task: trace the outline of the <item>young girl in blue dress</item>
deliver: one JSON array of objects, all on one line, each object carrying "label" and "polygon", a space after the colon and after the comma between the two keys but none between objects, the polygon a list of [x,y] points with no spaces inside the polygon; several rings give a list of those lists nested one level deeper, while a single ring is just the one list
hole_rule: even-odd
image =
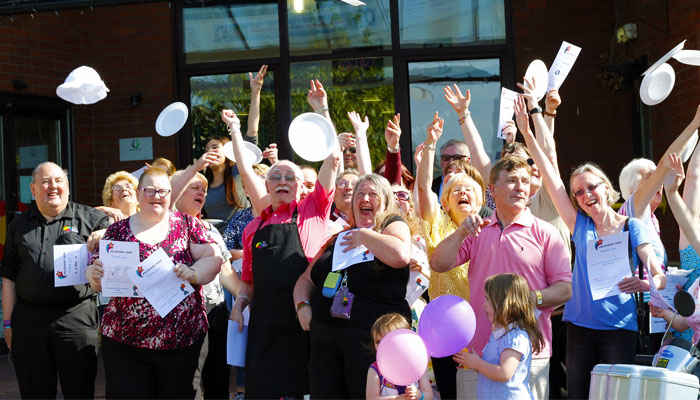
[{"label": "young girl in blue dress", "polygon": [[533,351],[538,352],[544,345],[544,340],[536,321],[534,301],[527,283],[523,277],[513,274],[501,274],[492,276],[486,280],[485,286],[486,300],[484,307],[492,326],[492,333],[488,342],[483,351],[483,358],[473,352],[462,352],[455,354],[454,360],[465,368],[472,368],[479,373],[477,385],[477,399],[514,399],[533,398],[528,385],[530,368]]}]

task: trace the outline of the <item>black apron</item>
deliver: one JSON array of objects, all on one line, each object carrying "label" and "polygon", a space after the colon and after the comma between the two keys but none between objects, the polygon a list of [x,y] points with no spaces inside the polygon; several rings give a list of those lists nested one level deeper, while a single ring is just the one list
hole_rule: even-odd
[{"label": "black apron", "polygon": [[251,305],[251,316],[249,326],[246,360],[246,399],[291,397],[300,398],[309,393],[308,365],[310,352],[308,333],[302,330],[296,317],[292,294],[297,280],[309,264],[302,247],[297,225],[297,210],[295,209],[290,223],[267,225],[261,228],[260,223],[251,243],[252,253],[254,300]]}]

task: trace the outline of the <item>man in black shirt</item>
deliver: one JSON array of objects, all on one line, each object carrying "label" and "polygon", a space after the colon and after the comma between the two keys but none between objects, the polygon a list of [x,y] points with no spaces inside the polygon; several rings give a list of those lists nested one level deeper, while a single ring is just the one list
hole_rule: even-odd
[{"label": "man in black shirt", "polygon": [[93,298],[95,294],[87,284],[63,287],[54,287],[54,270],[53,245],[84,243],[92,232],[106,228],[109,224],[107,215],[92,208],[68,201],[69,192],[67,174],[58,166],[50,161],[37,166],[32,173],[31,192],[36,201],[29,209],[9,223],[0,274],[2,278],[2,302],[6,343],[11,351],[22,398],[56,398],[57,373],[60,380],[62,392],[65,398],[93,398],[97,356],[97,309]]}]

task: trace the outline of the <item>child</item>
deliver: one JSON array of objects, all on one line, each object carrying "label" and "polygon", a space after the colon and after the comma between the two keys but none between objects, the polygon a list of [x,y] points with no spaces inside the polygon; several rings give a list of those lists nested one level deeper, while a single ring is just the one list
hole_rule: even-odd
[{"label": "child", "polygon": [[[414,384],[407,386],[401,386],[395,385],[385,379],[380,373],[376,361],[369,367],[366,384],[366,399],[371,400],[433,400],[433,395],[432,390],[426,372],[417,383],[418,389]],[[371,329],[371,334],[374,341],[375,352],[383,337],[390,332],[399,329],[411,329],[410,325],[404,317],[398,313],[384,314],[376,320]]]},{"label": "child", "polygon": [[486,300],[484,307],[487,315],[492,324],[492,333],[488,342],[483,351],[483,359],[473,352],[461,352],[454,355],[454,360],[462,366],[476,370],[479,374],[477,385],[477,399],[520,399],[533,397],[528,385],[529,373],[533,350],[540,351],[544,345],[544,340],[536,321],[534,313],[534,303],[527,282],[520,276],[513,274],[499,274],[487,279],[485,285]]}]

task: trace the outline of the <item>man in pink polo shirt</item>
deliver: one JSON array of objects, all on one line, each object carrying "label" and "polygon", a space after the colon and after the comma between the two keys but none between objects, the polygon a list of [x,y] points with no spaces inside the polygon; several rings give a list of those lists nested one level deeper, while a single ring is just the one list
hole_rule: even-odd
[{"label": "man in pink polo shirt", "polygon": [[[491,334],[491,325],[484,310],[485,296],[484,287],[485,281],[489,276],[505,273],[515,273],[524,277],[531,288],[534,302],[540,313],[538,321],[546,342],[544,349],[533,356],[530,373],[530,388],[536,399],[548,399],[549,359],[551,355],[552,331],[550,317],[553,308],[568,301],[571,296],[571,273],[569,259],[565,244],[554,226],[533,216],[526,205],[529,197],[530,178],[531,170],[525,159],[517,156],[508,156],[501,159],[491,170],[489,186],[498,209],[490,219],[483,220],[477,215],[467,217],[455,232],[438,245],[431,258],[431,266],[435,271],[444,272],[469,261],[468,277],[471,290],[470,303],[476,315],[477,322],[476,333],[469,346],[481,354]],[[476,398],[477,371],[461,369],[458,373],[457,397],[461,399]]]}]

